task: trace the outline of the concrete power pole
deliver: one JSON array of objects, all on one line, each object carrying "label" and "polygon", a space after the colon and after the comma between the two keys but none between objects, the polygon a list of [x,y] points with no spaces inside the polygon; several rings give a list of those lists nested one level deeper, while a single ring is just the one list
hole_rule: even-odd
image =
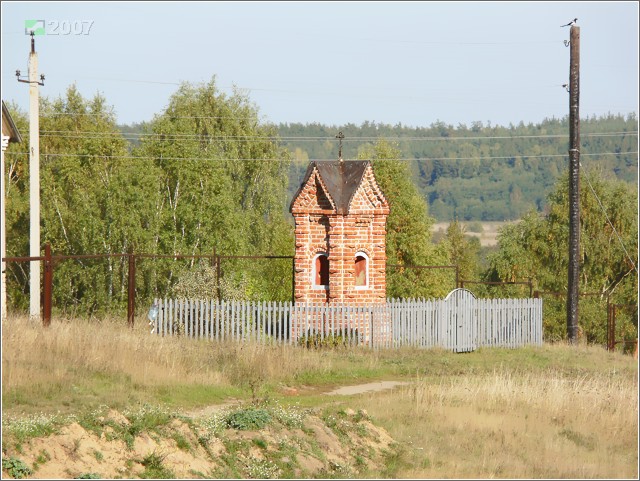
[{"label": "concrete power pole", "polygon": [[[29,87],[30,109],[30,224],[30,257],[40,257],[40,187],[39,164],[39,85],[37,76],[38,72],[38,59],[35,50],[34,39],[32,35],[31,44],[31,50],[29,58]],[[40,318],[40,262],[30,262],[30,318]]]},{"label": "concrete power pole", "polygon": [[[15,72],[19,82],[29,83],[29,98],[30,102],[29,119],[30,132],[29,149],[30,161],[29,159],[30,209],[30,257],[40,257],[40,187],[39,164],[39,86],[44,84],[44,74],[38,80],[38,60],[35,48],[34,33],[31,32],[31,48],[28,67],[28,80],[20,80],[20,71]],[[40,261],[30,261],[30,318],[40,318]]]},{"label": "concrete power pole", "polygon": [[[0,248],[1,268],[0,291],[0,318],[3,322],[7,319],[6,292],[6,264],[4,260],[6,256],[6,223],[5,208],[6,204],[5,197],[5,162],[4,157],[5,151],[8,146],[10,137],[5,135],[3,130],[2,135],[2,148],[0,162],[0,199],[2,203],[1,209],[0,228]],[[5,107],[3,102],[2,106],[3,110],[3,125],[5,121],[4,117],[5,113],[4,111]]]},{"label": "concrete power pole", "polygon": [[569,254],[568,277],[567,310],[567,331],[569,343],[573,344],[577,343],[580,261],[580,177],[580,144],[579,91],[580,51],[580,27],[572,25],[570,31],[570,81],[569,85],[570,99],[569,125],[570,131],[569,166]]}]

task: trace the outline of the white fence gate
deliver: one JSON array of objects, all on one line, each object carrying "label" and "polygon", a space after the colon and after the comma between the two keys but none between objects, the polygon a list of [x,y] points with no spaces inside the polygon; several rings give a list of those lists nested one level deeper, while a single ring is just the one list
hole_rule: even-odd
[{"label": "white fence gate", "polygon": [[441,318],[444,325],[445,339],[445,347],[453,350],[457,352],[467,352],[475,350],[477,342],[477,315],[476,298],[471,292],[465,289],[455,289],[444,299]]},{"label": "white fence gate", "polygon": [[476,299],[471,292],[464,289],[455,289],[443,300],[402,300],[388,299],[385,304],[358,306],[319,303],[263,302],[171,299],[156,299],[149,316],[152,334],[166,336],[181,335],[192,338],[204,338],[212,340],[250,341],[265,343],[296,344],[302,339],[314,338],[320,341],[330,337],[348,345],[363,345],[374,348],[423,347],[440,347],[458,352],[468,352],[480,347],[517,347],[529,344],[542,344],[542,299]]}]

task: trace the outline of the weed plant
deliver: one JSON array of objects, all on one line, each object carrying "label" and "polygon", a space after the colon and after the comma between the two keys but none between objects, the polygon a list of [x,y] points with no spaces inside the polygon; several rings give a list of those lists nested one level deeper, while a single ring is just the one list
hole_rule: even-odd
[{"label": "weed plant", "polygon": [[147,454],[140,462],[145,468],[143,472],[139,476],[143,479],[174,479],[175,475],[171,470],[164,466],[164,459],[166,458],[166,454],[158,453],[154,452]]},{"label": "weed plant", "polygon": [[2,469],[8,473],[12,478],[19,479],[25,478],[31,476],[33,472],[24,462],[19,459],[14,457],[10,457],[6,458],[3,457],[2,462]]}]

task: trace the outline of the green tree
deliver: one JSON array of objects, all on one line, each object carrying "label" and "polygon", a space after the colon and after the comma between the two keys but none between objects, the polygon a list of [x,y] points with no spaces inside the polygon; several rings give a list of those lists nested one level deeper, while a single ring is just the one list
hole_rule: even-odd
[{"label": "green tree", "polygon": [[449,224],[446,231],[446,235],[443,241],[448,255],[449,264],[458,266],[459,276],[461,280],[473,280],[477,278],[479,263],[479,257],[480,245],[479,240],[475,237],[468,238],[465,234],[466,230],[465,226],[459,223],[457,219]]},{"label": "green tree", "polygon": [[[151,240],[152,220],[147,215],[158,191],[153,170],[127,161],[127,144],[117,128],[113,111],[99,93],[91,99],[84,99],[73,84],[63,96],[53,100],[42,98],[40,108],[40,162],[42,242],[51,244],[54,254],[125,254],[134,244],[142,249]],[[123,305],[126,299],[126,263],[124,259],[109,258],[104,260],[65,260],[55,265],[54,307],[67,311],[81,310],[90,314],[100,313]],[[12,172],[8,200],[12,206],[8,220],[8,229],[11,233],[8,249],[15,254],[26,255],[29,239],[28,191],[29,178],[28,155],[19,158],[23,165]],[[12,270],[15,283],[11,298],[15,307],[25,307],[28,282],[27,269]]]},{"label": "green tree", "polygon": [[[606,179],[602,174],[591,170],[581,174],[580,205],[580,292],[591,296],[580,298],[579,325],[588,341],[604,344],[606,340],[606,304],[608,298],[612,303],[637,305],[637,270],[638,202],[637,191],[624,182]],[[490,257],[490,267],[486,274],[489,280],[512,281],[531,277],[539,290],[567,293],[569,220],[568,195],[568,183],[566,175],[564,181],[559,181],[548,199],[549,210],[547,215],[531,212],[518,223],[504,227],[499,235],[499,250]],[[566,314],[563,301],[549,299],[549,304],[555,306],[553,310],[545,311],[544,327],[546,339],[566,339]],[[637,318],[620,327],[628,341],[637,338]]]},{"label": "green tree", "polygon": [[[397,147],[385,141],[379,141],[375,145],[363,147],[357,156],[362,159],[371,159],[376,179],[390,205],[390,213],[387,220],[386,251],[388,265],[424,266],[445,265],[447,260],[446,251],[431,242],[431,228],[435,220],[429,216],[426,202],[420,195],[414,183],[408,165],[398,160],[400,154]],[[387,268],[387,297],[441,297],[454,288],[455,273],[440,269],[427,270],[403,268]]]},{"label": "green tree", "polygon": [[[276,129],[260,123],[257,109],[246,96],[236,91],[229,96],[219,92],[213,79],[209,82],[195,85],[184,83],[170,99],[166,110],[145,125],[145,134],[134,155],[149,159],[149,163],[160,171],[161,198],[156,207],[156,214],[160,226],[156,238],[156,252],[175,254],[217,253],[224,255],[287,255],[293,252],[293,228],[284,216],[289,165],[289,153],[277,144]],[[246,285],[245,297],[260,299],[286,299],[290,297],[290,263],[279,261],[250,263],[239,261],[225,260],[222,271],[226,281]],[[157,272],[151,276],[159,282],[166,277],[168,284],[158,290],[166,291],[174,280],[174,261],[156,262]]]},{"label": "green tree", "polygon": [[[29,255],[29,174],[28,137],[29,127],[27,115],[18,108],[16,104],[9,102],[7,107],[22,137],[22,143],[10,143],[5,153],[5,199],[1,199],[5,203],[6,227],[6,251],[8,257]],[[7,296],[8,308],[28,308],[28,291],[29,267],[28,263],[15,263],[11,262],[6,264]]]}]

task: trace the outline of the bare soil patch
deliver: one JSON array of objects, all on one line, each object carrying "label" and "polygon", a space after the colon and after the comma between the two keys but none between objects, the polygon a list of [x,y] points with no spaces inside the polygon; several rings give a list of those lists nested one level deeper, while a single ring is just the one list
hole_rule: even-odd
[{"label": "bare soil patch", "polygon": [[[394,441],[385,430],[372,424],[366,412],[348,409],[329,416],[318,411],[306,413],[301,427],[288,427],[276,421],[259,430],[240,430],[228,428],[212,436],[207,436],[205,427],[195,419],[186,418],[174,419],[159,431],[137,433],[129,445],[122,439],[114,438],[112,429],[106,428],[100,434],[85,429],[75,422],[58,429],[56,433],[45,437],[34,438],[19,444],[3,443],[3,459],[18,458],[32,470],[31,479],[71,479],[81,477],[99,477],[105,479],[155,477],[148,467],[148,460],[155,458],[166,472],[176,478],[276,478],[280,477],[317,478],[363,476],[383,469],[385,456],[392,448]],[[197,413],[204,420],[213,413],[233,405],[213,406]],[[108,417],[122,424],[129,423],[121,413],[111,410]],[[3,469],[3,478],[12,478],[11,473]]]}]

